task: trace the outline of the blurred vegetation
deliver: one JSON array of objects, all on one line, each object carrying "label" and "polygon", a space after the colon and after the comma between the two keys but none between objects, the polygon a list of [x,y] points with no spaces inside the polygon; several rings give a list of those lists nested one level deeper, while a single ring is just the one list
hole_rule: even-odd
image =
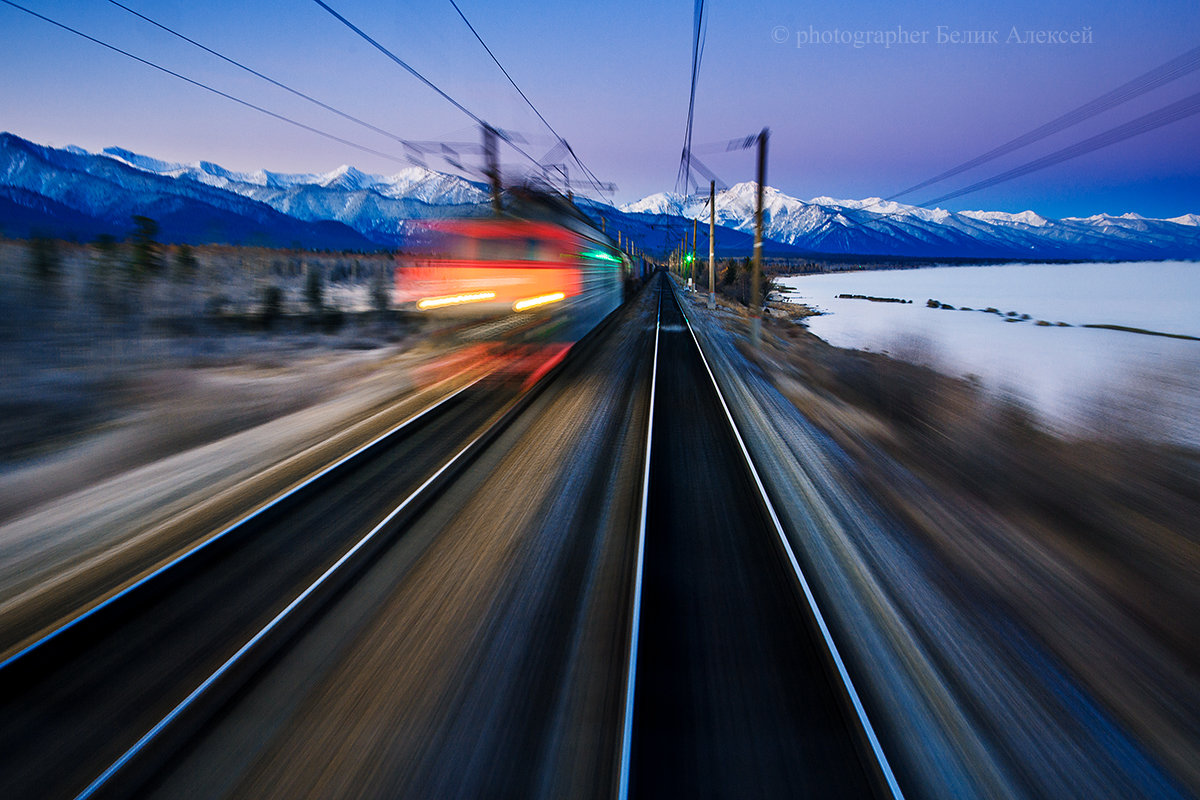
[{"label": "blurred vegetation", "polygon": [[283,298],[283,290],[278,286],[272,284],[265,287],[262,292],[260,318],[264,328],[269,328],[273,326],[282,314]]},{"label": "blurred vegetation", "polygon": [[63,261],[57,241],[44,237],[36,237],[29,242],[29,270],[33,279],[42,291],[48,295],[58,293],[62,277]]},{"label": "blurred vegetation", "polygon": [[[1196,365],[1177,365],[1178,372],[1127,377],[1126,387],[1092,399],[1090,417],[1073,430],[1049,430],[1020,396],[987,391],[975,377],[954,378],[920,364],[938,363],[927,342],[913,340],[894,346],[891,355],[832,347],[792,321],[767,315],[761,349],[751,350],[745,342],[748,325],[735,261],[724,264],[733,290],[722,293],[742,311],[735,330],[741,350],[811,422],[831,437],[852,460],[856,477],[905,528],[921,552],[937,555],[951,594],[1001,606],[1041,640],[1098,701],[1189,786],[1200,786],[1200,766],[1194,758],[1200,697],[1195,679],[1200,669],[1200,503],[1200,447],[1183,444],[1158,422],[1158,405],[1182,394],[1195,402]],[[951,308],[931,298],[928,307]],[[1022,319],[1015,310],[1002,317]]]},{"label": "blurred vegetation", "polygon": [[0,384],[0,467],[62,447],[85,432],[107,424],[114,408],[136,396],[138,383],[151,371],[223,362],[231,353],[265,352],[263,337],[270,337],[273,347],[371,347],[405,339],[415,323],[390,307],[393,255],[321,252],[213,245],[164,244],[158,241],[158,224],[142,216],[127,241],[103,234],[87,245],[41,237],[25,240],[0,239],[0,357],[7,379]]},{"label": "blurred vegetation", "polygon": [[312,314],[319,314],[324,307],[324,289],[322,277],[319,266],[309,265],[307,272],[305,286],[305,299]]},{"label": "blurred vegetation", "polygon": [[186,244],[180,244],[176,250],[175,259],[175,279],[185,282],[191,281],[195,278],[199,268],[199,263],[191,247]]},{"label": "blurred vegetation", "polygon": [[159,230],[159,225],[154,219],[140,215],[136,215],[132,218],[135,225],[135,229],[131,239],[133,255],[130,265],[132,269],[132,276],[137,283],[159,275],[163,272],[163,262],[160,251],[160,246],[156,240]]},{"label": "blurred vegetation", "polygon": [[774,333],[757,353],[747,351],[791,401],[853,457],[861,480],[904,525],[950,564],[957,589],[1004,605],[1043,640],[1105,705],[1185,776],[1194,771],[1187,761],[1194,745],[1194,721],[1200,718],[1200,698],[1183,676],[1200,674],[1200,497],[1200,450],[1170,441],[1153,423],[1155,390],[1153,378],[1138,378],[1138,393],[1100,397],[1091,424],[1069,432],[1048,430],[1021,398],[986,391],[977,380],[952,378],[916,363],[935,363],[925,344],[912,341],[893,352],[900,357],[831,347],[793,323],[767,320]]}]

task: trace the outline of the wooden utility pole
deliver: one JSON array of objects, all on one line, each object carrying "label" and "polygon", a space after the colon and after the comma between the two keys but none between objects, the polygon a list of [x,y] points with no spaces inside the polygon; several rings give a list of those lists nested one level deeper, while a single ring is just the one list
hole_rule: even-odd
[{"label": "wooden utility pole", "polygon": [[758,348],[761,337],[761,324],[762,304],[761,291],[762,267],[763,212],[769,130],[764,127],[758,137],[757,179],[754,250],[750,292],[751,314],[751,347]]},{"label": "wooden utility pole", "polygon": [[715,308],[715,185],[715,181],[710,181],[710,199],[709,203],[710,209],[709,244],[708,266],[709,274],[709,289],[708,306],[710,310]]},{"label": "wooden utility pole", "polygon": [[[697,248],[698,217],[693,220],[693,230],[690,269],[690,276],[694,279],[696,274],[697,264],[696,260],[697,254]],[[693,290],[695,290],[695,280],[693,280]]]},{"label": "wooden utility pole", "polygon": [[501,180],[498,155],[497,132],[493,127],[485,123],[483,127],[483,148],[485,159],[485,175],[491,184],[492,204],[494,213],[499,216],[502,212],[501,201]]}]

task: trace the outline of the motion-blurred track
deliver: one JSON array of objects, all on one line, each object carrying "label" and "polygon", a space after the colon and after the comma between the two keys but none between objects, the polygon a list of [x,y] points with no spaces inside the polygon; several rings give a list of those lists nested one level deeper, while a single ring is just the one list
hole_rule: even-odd
[{"label": "motion-blurred track", "polygon": [[651,363],[643,357],[653,345],[655,295],[646,291],[620,311],[601,336],[580,343],[535,398],[373,564],[291,647],[250,682],[178,759],[168,764],[149,782],[152,796],[319,796],[522,797],[612,796],[616,789],[615,759],[620,739],[625,675],[632,532],[637,528]]},{"label": "motion-blurred track", "polygon": [[[86,790],[104,796],[284,797],[373,796],[449,797],[780,796],[888,796],[887,781],[810,609],[759,485],[667,279],[661,276],[573,350],[557,371],[517,401],[517,381],[481,380],[322,478],[230,531],[215,543],[2,668],[0,778],[6,797],[70,797]],[[380,532],[278,626],[269,624],[373,529]],[[405,500],[435,473],[442,478],[410,504]],[[473,440],[478,444],[450,470],[438,472]]]},{"label": "motion-blurred track", "polygon": [[635,797],[853,797],[888,796],[883,773],[853,712],[801,589],[771,511],[673,291],[663,291],[654,423],[649,472],[649,488],[632,740],[630,794]]},{"label": "motion-blurred track", "polygon": [[0,691],[0,750],[3,754],[2,784],[8,797],[60,797],[78,792],[173,709],[347,551],[367,531],[374,527],[462,447],[490,425],[518,391],[513,383],[482,380],[444,399],[348,460],[318,476],[78,619],[56,630],[5,663]]}]

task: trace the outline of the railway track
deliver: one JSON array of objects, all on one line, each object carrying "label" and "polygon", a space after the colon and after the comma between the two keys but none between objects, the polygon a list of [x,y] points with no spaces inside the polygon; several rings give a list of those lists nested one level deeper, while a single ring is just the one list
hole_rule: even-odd
[{"label": "railway track", "polygon": [[619,741],[628,613],[631,532],[636,528],[651,364],[639,358],[654,341],[653,295],[647,293],[624,308],[604,335],[580,342],[535,399],[440,495],[406,523],[406,532],[269,665],[259,671],[188,746],[140,787],[142,797],[296,796],[531,797],[611,796],[615,791],[614,755]]},{"label": "railway track", "polygon": [[902,796],[669,281],[662,276],[517,402],[515,384],[474,383],[0,667],[0,794],[6,797],[177,796],[650,797],[665,795],[749,796]]},{"label": "railway track", "polygon": [[639,537],[620,796],[899,797],[903,796],[720,389],[669,281],[663,279],[654,359],[656,368]]},{"label": "railway track", "polygon": [[187,729],[201,695],[219,695],[222,677],[235,686],[232,672],[249,669],[272,652],[263,640],[282,641],[318,604],[314,595],[335,592],[371,548],[399,530],[405,514],[432,494],[440,478],[478,446],[516,399],[516,384],[482,378],[456,391],[88,611],[64,623],[0,663],[0,793],[7,797],[84,797],[101,788],[134,757]]}]

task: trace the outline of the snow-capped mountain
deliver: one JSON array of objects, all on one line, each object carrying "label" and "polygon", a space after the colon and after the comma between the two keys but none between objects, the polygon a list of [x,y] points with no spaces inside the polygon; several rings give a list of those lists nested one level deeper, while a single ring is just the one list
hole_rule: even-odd
[{"label": "snow-capped mountain", "polygon": [[101,154],[148,173],[219,188],[265,203],[278,211],[303,220],[337,220],[363,233],[385,239],[402,234],[404,220],[438,215],[430,207],[465,206],[487,202],[489,194],[486,187],[459,177],[415,166],[389,176],[371,175],[346,164],[325,174],[292,174],[258,171],[251,173],[232,172],[210,162],[183,164],[164,162],[117,148],[106,148]]},{"label": "snow-capped mountain", "polygon": [[250,173],[233,172],[211,162],[201,161],[187,164],[171,163],[136,154],[120,148],[111,147],[103,150],[101,154],[140,170],[172,178],[183,178],[249,196],[264,189],[275,190],[307,188],[349,192],[372,191],[389,198],[417,200],[432,205],[446,205],[482,202],[488,199],[487,187],[455,176],[416,166],[406,168],[390,176],[382,176],[365,173],[350,165],[343,165],[325,174],[299,174],[277,173],[260,170]]},{"label": "snow-capped mountain", "polygon": [[8,235],[48,234],[78,238],[94,236],[98,232],[124,235],[132,229],[131,216],[146,215],[158,221],[164,242],[256,243],[283,247],[297,242],[309,247],[337,249],[368,249],[376,246],[371,240],[347,226],[332,220],[306,221],[279,211],[266,204],[214,186],[167,177],[114,158],[92,154],[77,148],[57,149],[34,144],[12,134],[0,133],[0,195],[4,200],[0,225]]},{"label": "snow-capped mountain", "polygon": [[[436,217],[490,214],[486,185],[416,166],[386,176],[367,174],[347,164],[325,173],[234,172],[211,162],[173,163],[113,147],[96,154],[74,147],[58,149],[38,145],[11,134],[0,134],[0,233],[19,236],[42,232],[88,239],[100,232],[127,234],[132,214],[142,214],[159,220],[164,241],[256,243],[358,249],[402,246],[408,221]],[[1200,215],[1188,214],[1168,220],[1147,219],[1134,214],[1053,220],[1029,211],[1018,213],[926,209],[875,198],[845,201],[821,196],[805,202],[767,186],[764,192],[765,251],[770,255],[795,257],[852,254],[926,258],[1059,259],[1090,260],[1200,258]],[[694,219],[707,217],[707,197],[659,193],[617,208],[596,201],[577,200],[584,213],[635,240],[646,250],[665,252],[677,247]],[[719,192],[716,199],[717,245],[721,255],[748,255],[752,246],[756,185],[747,181]]]},{"label": "snow-capped mountain", "polygon": [[[1018,213],[979,211],[952,212],[941,209],[928,209],[875,198],[848,201],[819,196],[805,203],[768,186],[764,191],[764,235],[769,240],[814,253],[865,254],[928,257],[1051,258],[1078,259],[1155,258],[1200,258],[1200,216],[1189,214],[1169,220],[1147,219],[1134,214],[1053,220],[1029,211]],[[716,194],[717,223],[746,233],[753,233],[757,184],[742,182]],[[630,216],[673,215],[688,218],[707,218],[707,197],[658,193],[619,208]]]}]

